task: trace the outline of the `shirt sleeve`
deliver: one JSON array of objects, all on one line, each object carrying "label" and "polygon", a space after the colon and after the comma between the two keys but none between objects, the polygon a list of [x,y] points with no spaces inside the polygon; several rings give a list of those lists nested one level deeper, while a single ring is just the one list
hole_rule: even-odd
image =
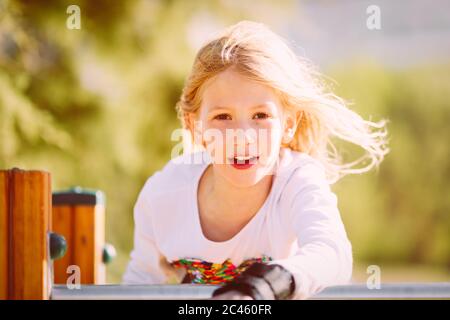
[{"label": "shirt sleeve", "polygon": [[329,286],[345,284],[349,282],[351,278],[353,261],[351,244],[347,237],[346,232],[337,205],[337,198],[326,181],[323,167],[315,164],[308,164],[295,175],[293,181],[297,186],[288,211],[286,227],[291,229],[296,234],[298,249],[293,256],[283,259],[273,260],[268,264],[278,264],[284,267],[293,274],[296,288],[292,299],[306,299]]},{"label": "shirt sleeve", "polygon": [[134,207],[134,218],[135,222],[134,241],[134,247],[130,255],[130,259],[122,280],[122,284],[163,284],[167,282],[167,275],[164,269],[164,265],[165,257],[159,251],[155,242],[154,231],[152,217],[155,213],[146,198],[145,185],[138,197],[138,199]]}]

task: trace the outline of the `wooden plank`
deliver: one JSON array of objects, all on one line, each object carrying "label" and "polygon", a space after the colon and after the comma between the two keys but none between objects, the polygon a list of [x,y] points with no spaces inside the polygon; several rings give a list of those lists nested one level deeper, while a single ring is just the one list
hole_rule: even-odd
[{"label": "wooden plank", "polygon": [[8,185],[9,175],[8,171],[1,170],[0,173],[0,299],[3,300],[8,299],[8,234],[8,215],[9,209],[8,202],[9,204],[8,197],[9,194],[8,189]]},{"label": "wooden plank", "polygon": [[67,245],[67,250],[65,255],[60,259],[54,261],[53,264],[54,284],[66,284],[68,276],[67,271],[68,266],[75,264],[73,254],[73,235],[74,231],[73,224],[74,219],[73,214],[73,207],[68,205],[54,206],[52,209],[52,231],[53,231],[61,235],[66,239]]},{"label": "wooden plank", "polygon": [[95,261],[95,250],[94,235],[95,229],[94,225],[95,219],[95,206],[83,206],[74,206],[74,230],[76,230],[73,237],[73,247],[74,263],[80,267],[81,275],[81,284],[90,284],[95,283],[94,269]]},{"label": "wooden plank", "polygon": [[12,223],[10,221],[10,249],[9,276],[10,286],[9,299],[48,299],[51,286],[50,279],[48,249],[48,232],[50,227],[51,201],[51,182],[49,173],[40,171],[25,171],[14,169],[11,172],[10,204],[13,212]]},{"label": "wooden plank", "polygon": [[67,282],[68,275],[64,272],[69,265],[75,265],[79,267],[81,272],[80,277],[81,284],[104,284],[106,280],[105,266],[103,262],[103,250],[105,243],[105,209],[103,196],[102,192],[85,190],[79,187],[66,191],[62,191],[53,193],[53,216],[54,224],[53,231],[61,234],[66,237],[68,244],[67,257],[62,260],[54,262],[55,283],[63,284]]}]

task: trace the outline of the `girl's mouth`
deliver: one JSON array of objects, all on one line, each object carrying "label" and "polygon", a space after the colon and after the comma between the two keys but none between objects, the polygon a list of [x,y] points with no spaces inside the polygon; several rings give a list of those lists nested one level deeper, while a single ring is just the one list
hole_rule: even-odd
[{"label": "girl's mouth", "polygon": [[237,156],[233,158],[232,157],[232,161],[231,165],[235,168],[240,170],[247,169],[251,167],[256,164],[259,158],[259,156],[251,156],[245,157]]}]

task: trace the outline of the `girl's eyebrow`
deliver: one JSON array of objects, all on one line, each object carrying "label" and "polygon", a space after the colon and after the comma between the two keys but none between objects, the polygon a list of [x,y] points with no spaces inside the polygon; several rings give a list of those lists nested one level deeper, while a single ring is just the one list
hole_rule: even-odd
[{"label": "girl's eyebrow", "polygon": [[[263,107],[272,107],[273,105],[273,103],[271,102],[265,102],[267,103],[262,103],[254,106],[249,109],[255,109]],[[208,111],[210,112],[222,109],[227,110],[232,108],[224,106],[214,106]]]}]

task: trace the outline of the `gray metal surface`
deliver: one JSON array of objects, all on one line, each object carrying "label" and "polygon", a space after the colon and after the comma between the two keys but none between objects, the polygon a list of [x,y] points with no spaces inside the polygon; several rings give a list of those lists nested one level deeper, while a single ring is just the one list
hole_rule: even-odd
[{"label": "gray metal surface", "polygon": [[182,300],[186,299],[191,300],[210,298],[212,293],[218,286],[208,285],[184,284],[174,285],[81,285],[81,289],[69,289],[63,285],[54,285],[52,291],[51,300],[75,300],[79,299],[88,300],[92,299],[103,300],[105,299],[112,300]]},{"label": "gray metal surface", "polygon": [[327,288],[312,298],[313,299],[450,299],[450,282],[446,283],[397,283],[381,284],[380,289],[368,289],[365,284],[339,286]]},{"label": "gray metal surface", "polygon": [[[82,285],[80,289],[69,289],[63,285],[54,285],[51,294],[51,299],[56,300],[75,300],[79,299],[86,300],[94,299],[101,300],[125,300],[130,299],[135,300],[139,300],[143,299],[148,300],[189,300],[208,299],[217,286],[213,285],[185,284],[172,285]],[[368,289],[365,284],[350,285],[331,287],[325,289],[310,299],[450,299],[450,282],[446,283],[413,283],[381,284],[381,289]]]}]

